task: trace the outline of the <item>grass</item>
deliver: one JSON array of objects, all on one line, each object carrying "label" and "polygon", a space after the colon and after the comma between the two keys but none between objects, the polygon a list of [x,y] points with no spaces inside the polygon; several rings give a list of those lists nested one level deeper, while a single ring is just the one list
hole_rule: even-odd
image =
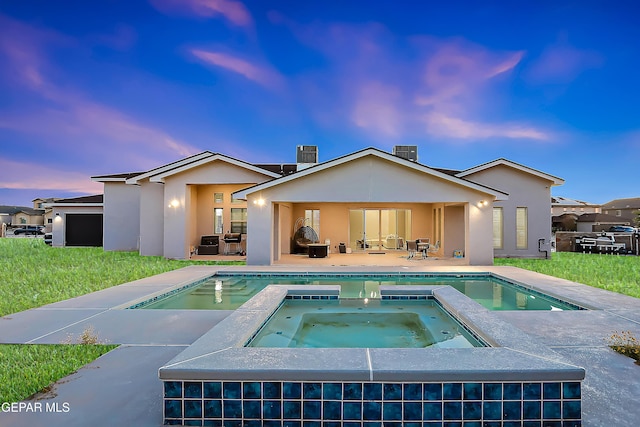
[{"label": "grass", "polygon": [[536,259],[495,258],[495,265],[508,266],[513,266],[577,282],[591,286],[635,297],[640,299],[640,256],[625,256],[590,254],[563,252],[552,253],[552,260]]},{"label": "grass", "polygon": [[65,345],[0,345],[0,402],[14,402],[22,400],[40,391],[48,391],[48,387],[57,380],[74,372],[80,367],[92,361],[117,346],[111,345],[87,345],[83,344]]},{"label": "grass", "polygon": [[89,293],[123,283],[184,267],[193,264],[244,264],[244,262],[213,262],[170,260],[160,257],[141,257],[135,252],[106,252],[101,248],[55,248],[47,246],[42,239],[30,238],[6,238],[0,240],[0,316],[22,311]]},{"label": "grass", "polygon": [[[42,239],[30,238],[0,238],[0,316],[18,312],[93,292],[120,284],[194,264],[244,264],[244,262],[203,262],[168,260],[161,257],[142,257],[134,252],[104,252],[102,248],[55,248],[45,245]],[[66,376],[117,346],[99,344],[92,331],[88,331],[78,339],[85,344],[37,345],[0,345],[0,403],[19,401],[50,387],[52,383]]]}]

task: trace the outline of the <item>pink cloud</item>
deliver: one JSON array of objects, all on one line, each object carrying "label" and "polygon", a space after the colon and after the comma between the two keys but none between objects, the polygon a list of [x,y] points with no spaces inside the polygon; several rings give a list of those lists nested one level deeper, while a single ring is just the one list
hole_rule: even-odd
[{"label": "pink cloud", "polygon": [[526,72],[525,75],[531,82],[541,84],[548,83],[565,84],[574,81],[584,70],[601,67],[604,61],[601,55],[595,51],[579,49],[570,45],[566,40],[562,40],[552,45],[548,46],[534,62]]},{"label": "pink cloud", "polygon": [[88,175],[81,173],[41,165],[37,163],[19,162],[6,159],[0,157],[0,188],[11,189],[23,189],[56,190],[83,193],[100,193],[103,191],[102,184],[91,181]]},{"label": "pink cloud", "polygon": [[238,1],[228,0],[150,0],[150,3],[157,9],[166,14],[187,14],[205,17],[214,17],[219,15],[223,17],[232,24],[239,27],[253,27],[253,19],[244,4]]},{"label": "pink cloud", "polygon": [[351,119],[358,127],[367,129],[373,132],[392,137],[399,136],[402,132],[403,116],[398,105],[401,100],[401,93],[397,87],[383,84],[375,81],[362,84],[358,89],[354,102]]},{"label": "pink cloud", "polygon": [[427,126],[427,132],[434,135],[465,140],[479,140],[497,137],[500,138],[527,139],[541,141],[546,141],[550,139],[550,134],[532,127],[521,124],[509,123],[487,123],[467,121],[456,117],[448,116],[442,113],[433,112],[435,113],[427,113],[424,117],[424,121]]},{"label": "pink cloud", "polygon": [[400,38],[378,23],[350,24],[313,22],[307,25],[295,22],[278,12],[270,12],[268,16],[273,24],[286,26],[303,43],[323,54],[327,60],[327,69],[298,77],[298,84],[305,96],[304,100],[318,121],[327,126],[334,126],[347,118],[350,124],[374,137],[418,137],[431,135],[469,141],[497,138],[526,139],[537,141],[546,141],[551,133],[531,123],[502,122],[491,117],[486,105],[488,98],[494,101],[493,109],[497,109],[497,100],[524,56],[524,51],[495,51],[460,38],[445,39],[423,35]]},{"label": "pink cloud", "polygon": [[225,69],[241,75],[246,78],[265,87],[272,89],[279,88],[282,84],[282,76],[268,66],[262,66],[256,65],[248,61],[229,54],[218,52],[208,51],[197,49],[191,49],[191,54],[207,64]]}]

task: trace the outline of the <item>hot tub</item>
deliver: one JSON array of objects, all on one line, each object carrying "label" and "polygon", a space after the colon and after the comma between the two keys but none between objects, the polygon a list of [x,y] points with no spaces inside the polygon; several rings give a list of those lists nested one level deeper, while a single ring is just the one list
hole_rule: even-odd
[{"label": "hot tub", "polygon": [[435,301],[471,335],[486,346],[463,348],[377,348],[369,347],[325,348],[253,347],[246,345],[255,339],[269,320],[287,300],[333,301],[338,299],[340,286],[268,286],[158,371],[164,386],[164,423],[171,425],[264,426],[378,426],[382,425],[413,426],[443,425],[446,421],[460,426],[473,421],[477,425],[505,425],[508,421],[522,425],[548,425],[579,426],[581,422],[581,386],[585,373],[583,369],[569,364],[556,353],[514,327],[502,321],[493,313],[449,286],[380,286],[382,300],[409,302]]}]

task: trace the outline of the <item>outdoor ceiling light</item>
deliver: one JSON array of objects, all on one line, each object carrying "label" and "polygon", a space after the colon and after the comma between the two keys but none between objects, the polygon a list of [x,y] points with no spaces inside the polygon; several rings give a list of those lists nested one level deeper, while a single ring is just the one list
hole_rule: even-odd
[{"label": "outdoor ceiling light", "polygon": [[173,199],[170,203],[169,207],[171,207],[175,208],[179,207],[180,203],[177,199]]}]

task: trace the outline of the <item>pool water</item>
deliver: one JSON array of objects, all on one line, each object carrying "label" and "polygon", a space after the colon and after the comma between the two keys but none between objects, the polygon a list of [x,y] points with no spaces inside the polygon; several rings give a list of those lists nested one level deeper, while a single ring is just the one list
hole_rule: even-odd
[{"label": "pool water", "polygon": [[433,300],[410,301],[349,299],[331,300],[299,300],[287,300],[246,346],[253,347],[336,348],[421,348],[432,347],[455,348],[468,348],[482,345]]},{"label": "pool water", "polygon": [[384,285],[449,285],[491,310],[574,310],[579,308],[554,298],[490,276],[409,276],[382,277],[370,276],[260,276],[216,275],[194,286],[189,286],[178,292],[159,297],[135,307],[149,309],[207,309],[234,310],[270,284],[311,285],[341,285],[341,298],[362,298],[375,299],[379,298],[379,286]]}]

